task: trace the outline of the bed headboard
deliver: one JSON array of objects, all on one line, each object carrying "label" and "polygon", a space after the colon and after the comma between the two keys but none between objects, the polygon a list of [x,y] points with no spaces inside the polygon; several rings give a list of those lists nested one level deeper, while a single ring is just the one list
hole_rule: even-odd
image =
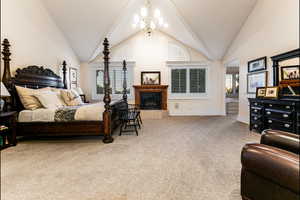
[{"label": "bed headboard", "polygon": [[18,86],[37,89],[36,88],[52,87],[59,88],[67,88],[66,73],[67,68],[65,60],[62,64],[63,74],[63,79],[57,75],[51,70],[43,67],[35,66],[30,66],[20,69],[20,68],[16,70],[15,77],[11,77],[10,68],[10,55],[11,55],[9,47],[10,47],[9,41],[5,38],[2,44],[3,48],[2,55],[3,53],[4,69],[3,76],[2,80],[7,88],[11,95],[11,102],[9,103],[10,109],[19,111],[24,109],[21,103],[18,95],[15,88],[16,84]]},{"label": "bed headboard", "polygon": [[49,87],[64,88],[64,85],[62,79],[51,70],[43,67],[35,66],[28,66],[28,67],[21,69],[17,69],[16,72],[15,76],[13,79],[14,84],[17,85],[26,87],[31,88],[38,88]]}]

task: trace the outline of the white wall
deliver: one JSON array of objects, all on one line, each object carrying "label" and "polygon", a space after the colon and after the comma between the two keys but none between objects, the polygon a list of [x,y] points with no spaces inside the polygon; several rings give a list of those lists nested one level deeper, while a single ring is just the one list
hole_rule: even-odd
[{"label": "white wall", "polygon": [[1,42],[5,37],[10,41],[12,54],[11,69],[12,74],[14,74],[15,70],[20,67],[25,67],[29,65],[34,65],[45,66],[52,69],[55,73],[59,73],[59,67],[64,59],[69,65],[79,69],[80,63],[64,36],[50,16],[40,0],[1,0]]},{"label": "white wall", "polygon": [[[209,61],[208,59],[197,51],[184,45],[173,38],[161,32],[156,32],[149,38],[144,32],[140,32],[124,41],[111,49],[111,54],[110,56],[112,61],[120,61],[124,59],[135,62],[134,73],[134,85],[140,85],[141,75],[141,71],[161,71],[161,84],[170,85],[170,71],[166,64],[167,61],[179,61],[179,60],[204,62],[209,64],[208,96],[208,97],[196,99],[174,100],[168,100],[168,107],[170,115],[222,115],[226,112],[223,104],[224,100],[223,80],[224,80],[222,63],[218,61],[214,62]],[[84,80],[88,79],[89,73],[89,65],[86,63],[82,63],[81,67],[82,75],[82,80],[81,85],[90,98],[91,96],[91,86]],[[177,57],[170,58],[168,53],[170,44],[177,46],[184,52],[179,52]],[[102,60],[102,54],[95,59],[95,61]]]},{"label": "white wall", "polygon": [[232,44],[224,58],[224,64],[236,59],[240,61],[240,82],[239,113],[238,120],[249,124],[249,118],[248,97],[253,97],[253,95],[247,95],[246,91],[247,85],[247,61],[260,57],[267,56],[268,58],[267,62],[268,66],[269,78],[268,84],[272,86],[272,62],[269,57],[288,51],[299,48],[299,0],[259,0],[251,14],[233,43]]}]

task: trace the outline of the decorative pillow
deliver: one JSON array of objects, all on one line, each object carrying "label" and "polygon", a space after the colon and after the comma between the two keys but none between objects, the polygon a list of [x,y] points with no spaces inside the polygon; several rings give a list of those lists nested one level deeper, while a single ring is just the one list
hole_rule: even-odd
[{"label": "decorative pillow", "polygon": [[45,92],[41,92],[33,95],[41,102],[42,106],[48,109],[55,109],[64,106],[58,96],[57,93],[50,91],[43,91]]},{"label": "decorative pillow", "polygon": [[34,110],[42,107],[41,103],[39,101],[34,95],[43,91],[50,91],[50,88],[33,89],[17,86],[16,85],[16,89],[18,94],[20,98],[20,100],[23,105],[25,109],[30,110]]},{"label": "decorative pillow", "polygon": [[74,106],[81,105],[83,104],[82,100],[80,96],[75,90],[71,89],[72,90],[61,90],[61,95],[65,103],[69,106]]}]

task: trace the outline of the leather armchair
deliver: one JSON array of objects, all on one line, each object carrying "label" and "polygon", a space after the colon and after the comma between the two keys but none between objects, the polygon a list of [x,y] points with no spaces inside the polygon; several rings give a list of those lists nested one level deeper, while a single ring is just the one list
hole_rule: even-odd
[{"label": "leather armchair", "polygon": [[300,140],[298,135],[280,131],[269,130],[265,130],[261,138],[261,144],[248,144],[243,147],[241,158],[242,165],[241,182],[241,193],[243,200],[300,200],[300,175],[299,164]]}]

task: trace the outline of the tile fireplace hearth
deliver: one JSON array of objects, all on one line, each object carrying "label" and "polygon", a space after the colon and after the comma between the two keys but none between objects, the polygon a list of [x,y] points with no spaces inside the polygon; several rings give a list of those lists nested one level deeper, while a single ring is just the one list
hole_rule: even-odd
[{"label": "tile fireplace hearth", "polygon": [[150,110],[167,110],[167,91],[168,85],[134,85],[135,91],[135,103],[139,105],[140,105],[141,109]]}]

